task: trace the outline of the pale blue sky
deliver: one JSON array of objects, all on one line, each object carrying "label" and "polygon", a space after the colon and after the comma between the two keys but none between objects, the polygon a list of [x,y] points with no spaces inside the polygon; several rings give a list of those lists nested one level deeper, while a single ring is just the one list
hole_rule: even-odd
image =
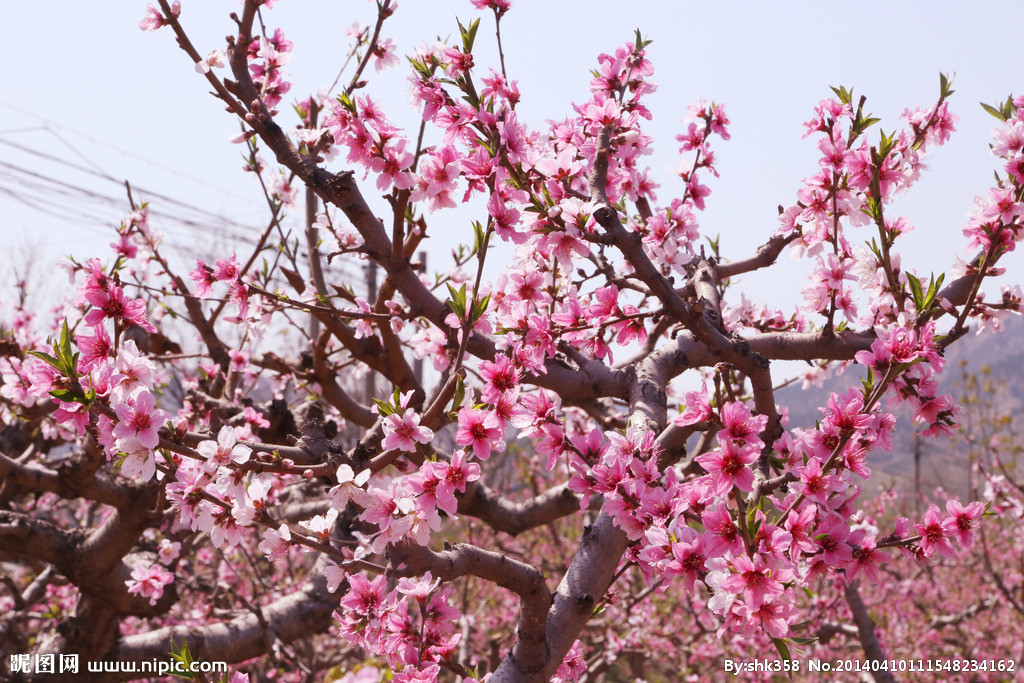
[{"label": "pale blue sky", "polygon": [[[828,85],[842,84],[868,96],[868,107],[892,131],[903,108],[929,104],[937,95],[939,71],[956,74],[952,109],[962,117],[951,143],[930,155],[930,172],[895,207],[915,224],[905,263],[924,272],[947,269],[953,252],[964,247],[959,230],[975,194],[986,192],[994,165],[986,146],[996,122],[976,104],[1023,91],[1018,40],[1005,30],[1019,11],[1018,3],[902,2],[860,2],[861,14],[852,16],[850,3],[547,2],[519,0],[503,22],[506,64],[524,94],[519,115],[533,125],[571,114],[570,101],[583,101],[596,56],[632,39],[634,27],[654,42],[649,49],[659,89],[648,102],[656,118],[646,128],[657,140],[651,164],[662,183],[658,198],[666,202],[678,188],[667,168],[678,164],[674,139],[687,104],[702,96],[724,103],[732,122],[730,142],[714,142],[722,177],[708,182],[713,191],[701,224],[711,234],[720,233],[726,257],[744,257],[775,230],[776,205],[793,203],[801,179],[815,171],[815,143],[800,138],[814,103],[829,94]],[[146,189],[156,212],[182,214],[183,208],[152,196],[155,191],[198,209],[188,212],[195,224],[235,222],[254,231],[266,221],[262,198],[251,178],[240,172],[240,149],[226,142],[238,129],[165,29],[149,35],[136,28],[146,2],[119,0],[107,3],[15,3],[4,11],[9,59],[0,96],[0,236],[6,245],[27,245],[46,266],[64,254],[108,256],[112,232],[102,228],[126,213],[123,190],[114,182],[69,167],[70,163]],[[332,82],[346,50],[344,29],[357,19],[370,24],[375,12],[373,3],[282,0],[266,16],[271,26],[281,26],[297,46],[288,69],[295,85],[289,96],[298,98]],[[383,31],[405,52],[424,40],[455,33],[455,14],[465,22],[477,14],[468,1],[448,2],[403,1]],[[223,45],[237,1],[183,0],[182,20],[202,53]],[[803,279],[785,256],[785,272],[748,278],[744,285],[759,300],[793,307]],[[392,119],[411,128],[419,118],[406,108],[404,64],[370,85]],[[478,64],[493,64],[493,19],[487,13],[478,36]],[[192,228],[158,218],[153,222],[179,244],[198,243]],[[445,219],[444,235],[457,234],[470,219]],[[87,187],[107,198],[82,198],[74,188]],[[39,189],[42,179],[25,171],[66,184]],[[10,197],[12,191],[35,204],[34,209]],[[1007,262],[1020,267],[1018,253]],[[442,249],[431,263],[441,265]]]}]

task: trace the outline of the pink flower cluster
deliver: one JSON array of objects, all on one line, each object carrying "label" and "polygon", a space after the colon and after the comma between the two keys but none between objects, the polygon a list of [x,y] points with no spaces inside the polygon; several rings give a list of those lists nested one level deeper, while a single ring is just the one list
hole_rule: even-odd
[{"label": "pink flower cluster", "polygon": [[291,88],[291,83],[284,79],[288,74],[283,67],[290,60],[293,43],[285,38],[282,31],[278,27],[273,35],[254,39],[250,45],[247,53],[249,69],[252,75],[253,82],[259,89],[262,102],[271,111],[281,102],[282,98]]},{"label": "pink flower cluster", "polygon": [[[990,261],[1005,252],[1013,251],[1017,242],[1024,236],[1024,201],[1020,200],[1024,186],[1024,95],[1012,100],[1012,116],[993,132],[992,153],[1002,161],[1005,177],[998,180],[996,186],[991,188],[985,197],[975,197],[975,206],[968,218],[968,223],[962,231],[968,240],[968,251],[980,250]],[[998,328],[999,322],[1013,311],[1020,311],[1020,298],[1011,304],[994,308],[983,306],[980,314],[982,322]]]},{"label": "pink flower cluster", "polygon": [[379,529],[368,542],[375,552],[383,551],[388,545],[408,538],[423,546],[429,542],[431,533],[441,528],[441,513],[454,518],[458,507],[455,492],[465,492],[467,484],[480,478],[480,465],[468,461],[464,451],[458,450],[448,459],[424,462],[415,473],[384,483],[370,479],[368,488],[364,490],[357,484],[348,484],[347,496],[352,497],[364,508],[360,514],[361,519],[374,525]]},{"label": "pink flower cluster", "polygon": [[195,283],[194,295],[201,299],[207,299],[213,296],[212,286],[217,282],[224,282],[228,284],[228,292],[229,300],[238,307],[238,319],[243,319],[248,315],[250,291],[242,280],[242,272],[234,254],[228,259],[221,258],[216,260],[215,267],[210,267],[201,260],[197,260],[197,267],[188,274]]},{"label": "pink flower cluster", "polygon": [[[772,500],[775,508],[786,511],[774,520],[758,509],[745,519],[738,518],[728,501],[752,492],[756,481],[755,466],[764,445],[760,436],[767,424],[766,416],[752,414],[745,404],[731,401],[715,412],[702,392],[688,394],[689,407],[676,422],[681,426],[718,421],[717,447],[695,458],[707,474],[687,482],[673,468],[660,475],[652,433],[629,429],[625,436],[612,432],[574,447],[569,459],[574,471],[569,487],[582,495],[585,507],[593,495],[603,495],[604,508],[632,540],[640,541],[627,554],[641,566],[649,581],[680,577],[689,593],[699,580],[714,592],[708,607],[722,618],[720,634],[729,628],[749,636],[760,629],[774,637],[786,637],[797,615],[792,587],[811,579],[842,575],[852,578],[861,572],[876,578],[881,557],[876,530],[854,526],[852,501],[859,493],[849,475],[870,476],[864,461],[872,447],[890,448],[895,420],[891,414],[866,411],[861,391],[852,389],[842,397],[833,393],[818,428],[784,435],[773,450],[788,459],[796,484]],[[907,519],[899,521],[886,544],[908,547],[921,559],[953,551],[948,541],[955,536],[966,549],[984,506],[977,502],[965,507],[950,500],[949,517],[941,520],[934,505],[913,537]]]},{"label": "pink flower cluster", "polygon": [[913,409],[915,421],[926,424],[925,436],[950,436],[960,409],[951,395],[937,395],[938,385],[937,373],[942,370],[945,361],[934,346],[934,323],[927,323],[918,330],[901,327],[891,327],[886,338],[876,340],[869,351],[861,351],[856,354],[857,361],[874,370],[876,377],[880,378],[903,365],[903,372],[891,380],[887,393],[889,406],[894,407],[905,402]]},{"label": "pink flower cluster", "polygon": [[[948,111],[945,101],[930,109],[904,112],[903,118],[910,126],[895,135],[884,157],[876,162],[872,157],[872,144],[864,134],[866,115],[837,98],[819,101],[813,118],[805,124],[807,135],[818,134],[819,172],[806,180],[798,193],[798,202],[782,211],[780,234],[798,233],[795,249],[817,257],[816,266],[803,293],[807,311],[830,317],[838,310],[851,322],[870,325],[890,321],[907,308],[907,301],[882,274],[887,267],[898,267],[898,257],[884,253],[893,263],[880,264],[874,253],[853,248],[845,235],[843,224],[860,227],[870,225],[872,208],[884,206],[896,193],[909,187],[919,178],[923,153],[931,146],[944,144],[959,118]],[[904,218],[884,218],[886,249],[891,241],[912,228]],[[855,295],[860,289],[870,293],[870,313],[859,317]],[[852,286],[858,272],[864,274],[856,286]],[[826,245],[833,253],[820,255]],[[872,186],[872,177],[877,177],[877,187]]]},{"label": "pink flower cluster", "polygon": [[[146,13],[144,17],[139,23],[139,28],[144,31],[148,32],[152,32],[168,24],[169,20],[152,3],[148,3]],[[176,18],[180,15],[181,9],[181,5],[179,0],[174,0],[171,6],[171,17]]]},{"label": "pink flower cluster", "polygon": [[975,532],[985,508],[983,503],[976,501],[965,507],[957,500],[951,499],[946,502],[947,517],[943,518],[937,505],[930,505],[924,515],[923,523],[913,525],[921,538],[920,547],[920,555],[926,558],[937,552],[944,556],[951,557],[956,553],[950,540],[955,539],[962,550],[972,547]]},{"label": "pink flower cluster", "polygon": [[387,579],[383,575],[370,580],[361,574],[353,574],[348,577],[349,590],[340,600],[340,613],[336,614],[342,637],[386,661],[395,673],[394,681],[407,682],[436,680],[440,672],[440,662],[453,655],[461,637],[454,628],[461,613],[449,604],[450,587],[439,588],[439,582],[428,573],[421,577],[401,579],[393,590],[386,590]]},{"label": "pink flower cluster", "polygon": [[[377,174],[377,188],[383,193],[392,187],[398,190],[413,188],[414,176],[409,172],[414,156],[407,150],[408,140],[385,117],[383,112],[369,95],[360,95],[346,105],[336,102],[332,103],[332,111],[325,121],[335,143],[348,149],[347,161],[360,164]],[[440,193],[439,188],[433,196]]]}]

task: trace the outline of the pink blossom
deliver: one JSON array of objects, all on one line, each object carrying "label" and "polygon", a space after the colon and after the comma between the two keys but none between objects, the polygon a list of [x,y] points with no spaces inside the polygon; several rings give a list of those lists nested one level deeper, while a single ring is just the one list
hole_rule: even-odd
[{"label": "pink blossom", "polygon": [[[167,19],[152,3],[148,3],[146,13],[144,17],[139,23],[139,28],[144,31],[151,32],[156,30],[169,23]],[[171,6],[171,17],[176,18],[180,15],[181,9],[180,0],[175,0]]]},{"label": "pink blossom", "polygon": [[731,592],[743,595],[748,605],[754,607],[770,601],[782,594],[784,589],[780,580],[792,576],[787,572],[772,572],[759,554],[752,559],[746,555],[741,555],[733,560],[732,565],[735,572],[721,583],[722,588]]},{"label": "pink blossom", "polygon": [[840,477],[832,474],[823,474],[820,460],[816,458],[811,458],[806,465],[798,470],[802,484],[801,493],[809,499],[824,505],[828,498],[833,492],[841,490],[843,483]]},{"label": "pink blossom", "polygon": [[488,459],[493,449],[503,447],[502,435],[498,419],[493,412],[480,410],[470,407],[463,407],[458,414],[459,428],[456,435],[456,444],[463,446],[471,446],[474,454],[480,460]]},{"label": "pink blossom", "polygon": [[677,426],[687,426],[697,424],[709,420],[712,416],[712,411],[709,398],[706,389],[703,390],[687,392],[685,396],[685,404],[684,409],[681,414],[674,418],[673,423]]},{"label": "pink blossom", "polygon": [[416,184],[410,196],[411,201],[429,200],[429,210],[434,211],[440,208],[450,208],[456,205],[452,193],[456,188],[456,181],[460,173],[459,155],[456,149],[449,144],[421,159],[418,169],[419,173],[416,179]]},{"label": "pink blossom", "polygon": [[232,463],[241,464],[249,460],[252,448],[237,442],[236,429],[225,425],[219,431],[217,441],[206,440],[199,443],[196,447],[197,452],[207,459],[206,466],[207,471],[213,473],[219,466],[226,466]]},{"label": "pink blossom", "polygon": [[113,432],[114,437],[119,439],[134,437],[146,448],[156,448],[159,442],[159,428],[169,417],[167,413],[155,407],[155,400],[151,392],[142,390],[136,396],[116,405],[115,410],[118,420]]},{"label": "pink blossom", "polygon": [[308,520],[299,521],[299,525],[313,533],[321,543],[328,543],[330,534],[339,513],[337,509],[332,507],[326,514],[315,516]]},{"label": "pink blossom", "polygon": [[487,403],[496,404],[502,396],[508,396],[515,397],[519,392],[519,383],[522,371],[516,367],[507,356],[497,356],[494,361],[482,361],[480,365],[480,373],[485,382],[484,388],[481,394],[481,400]]},{"label": "pink blossom", "polygon": [[413,176],[406,171],[411,165],[414,158],[412,154],[406,151],[407,142],[404,138],[396,140],[393,144],[389,144],[376,156],[369,159],[368,166],[371,170],[378,174],[377,187],[381,192],[386,192],[393,184],[396,189],[403,190],[413,186]]},{"label": "pink blossom", "polygon": [[913,525],[921,537],[920,548],[925,557],[929,557],[936,552],[947,557],[953,557],[956,553],[950,541],[949,534],[951,530],[949,523],[942,520],[940,511],[937,505],[933,504],[928,507],[925,513],[922,524]]},{"label": "pink blossom", "polygon": [[511,6],[511,0],[471,0],[472,5],[477,9],[482,10],[490,8],[499,14],[499,16],[503,14],[509,10]]},{"label": "pink blossom", "polygon": [[354,500],[359,505],[365,506],[370,500],[367,496],[365,488],[363,488],[369,479],[371,473],[369,469],[363,469],[356,475],[349,464],[343,464],[338,467],[336,474],[338,485],[329,490],[333,506],[337,509],[344,509],[350,500]]},{"label": "pink blossom", "polygon": [[450,486],[456,491],[461,492],[465,492],[467,484],[480,479],[481,471],[480,465],[474,462],[466,462],[466,455],[464,450],[458,450],[454,452],[451,460],[447,465],[447,471],[444,472],[444,483]]},{"label": "pink blossom", "polygon": [[215,49],[210,52],[206,58],[196,63],[195,70],[199,73],[204,74],[208,73],[213,68],[223,68],[225,65],[225,54],[219,49]]},{"label": "pink blossom", "polygon": [[155,605],[163,595],[166,586],[174,582],[174,574],[166,570],[158,564],[145,565],[139,564],[134,567],[131,574],[131,579],[125,581],[129,593],[148,598],[151,605]]},{"label": "pink blossom", "polygon": [[705,543],[704,537],[689,527],[680,525],[682,527],[675,531],[676,542],[672,544],[673,560],[678,572],[683,576],[684,586],[687,591],[693,591],[697,581],[705,572],[706,556],[704,547]]},{"label": "pink blossom", "polygon": [[409,408],[400,416],[396,413],[386,416],[383,421],[383,428],[385,435],[382,446],[385,450],[398,449],[409,452],[415,452],[417,443],[422,444],[427,444],[435,437],[432,430],[419,424],[419,416],[414,409]]},{"label": "pink blossom", "polygon": [[[324,573],[327,583],[327,588],[330,593],[335,593],[342,582],[348,578],[348,573],[344,567],[328,561],[324,569]],[[377,683],[377,678],[373,682]]]},{"label": "pink blossom", "polygon": [[721,496],[727,495],[734,486],[743,491],[752,491],[754,478],[753,471],[747,466],[757,461],[759,449],[743,445],[736,446],[734,441],[728,440],[719,443],[719,448],[697,457],[696,462],[702,466],[708,473],[712,480],[715,494]]},{"label": "pink blossom", "polygon": [[759,447],[763,444],[758,434],[767,427],[768,415],[752,415],[748,407],[743,402],[729,401],[721,408],[721,418],[724,429],[717,433],[717,439],[721,442],[730,439],[751,447]]},{"label": "pink blossom", "polygon": [[1002,157],[1020,155],[1024,149],[1024,121],[1020,120],[1014,120],[1001,127],[996,129],[993,133],[992,153],[997,156]]},{"label": "pink blossom", "polygon": [[379,73],[391,67],[399,65],[400,61],[398,57],[395,53],[396,48],[396,44],[394,40],[389,38],[380,38],[374,48],[373,53],[375,70]]},{"label": "pink blossom", "polygon": [[195,269],[189,273],[189,276],[196,284],[194,295],[201,299],[209,299],[212,295],[212,284],[219,279],[215,276],[214,271],[201,260],[197,260],[197,265]]},{"label": "pink blossom", "polygon": [[120,464],[120,470],[122,475],[130,478],[148,481],[152,479],[156,472],[156,464],[154,452],[151,448],[144,445],[135,437],[119,438],[116,443],[117,449],[125,455]]},{"label": "pink blossom", "polygon": [[719,557],[728,552],[739,553],[743,547],[743,542],[738,529],[734,523],[725,504],[720,503],[704,512],[701,516],[702,523],[706,530],[706,534],[704,544],[708,557]]},{"label": "pink blossom", "polygon": [[341,598],[340,603],[341,608],[361,616],[375,615],[384,602],[387,578],[382,574],[370,581],[361,573],[349,575],[349,591]]},{"label": "pink blossom", "polygon": [[121,400],[134,396],[152,385],[156,367],[154,363],[141,354],[133,339],[123,342],[117,354],[109,379],[110,390],[114,399]]},{"label": "pink blossom", "polygon": [[759,627],[772,638],[785,638],[789,633],[789,622],[794,621],[797,614],[796,608],[787,600],[783,598],[774,602],[765,602],[755,606],[745,604],[738,607],[739,616],[749,626],[744,630],[751,630]]},{"label": "pink blossom", "polygon": [[180,555],[181,543],[166,538],[161,541],[157,551],[160,562],[166,566],[169,566]]},{"label": "pink blossom", "polygon": [[217,281],[221,281],[234,282],[240,277],[241,273],[238,263],[236,261],[236,255],[233,253],[229,259],[220,258],[216,260],[215,267],[213,271],[213,278]]},{"label": "pink blossom", "polygon": [[146,306],[142,299],[129,299],[118,285],[111,285],[109,290],[95,289],[90,289],[85,292],[84,297],[93,307],[85,317],[85,323],[92,327],[99,325],[104,319],[111,318],[122,324],[137,325],[150,332],[156,332],[155,328],[145,318]]},{"label": "pink blossom", "polygon": [[850,535],[850,528],[838,514],[828,514],[818,523],[814,533],[814,540],[821,549],[821,558],[827,567],[839,567],[853,559],[851,547],[847,541]]},{"label": "pink blossom", "polygon": [[75,341],[81,354],[79,361],[79,369],[83,372],[88,372],[107,360],[112,352],[112,343],[109,335],[103,326],[91,327],[92,335],[81,333],[75,335]]},{"label": "pink blossom", "polygon": [[516,244],[523,244],[527,238],[527,234],[520,229],[520,212],[512,206],[505,202],[498,193],[493,193],[488,200],[487,206],[488,212],[492,219],[492,224],[498,237],[504,241],[510,241]]},{"label": "pink blossom", "polygon": [[957,499],[951,499],[946,502],[946,509],[950,517],[943,521],[947,529],[955,535],[961,548],[968,549],[973,545],[973,539],[974,531],[979,527],[979,521],[985,510],[984,503],[975,501],[964,507]]},{"label": "pink blossom", "polygon": [[258,545],[259,550],[266,555],[268,560],[273,561],[284,555],[287,551],[291,543],[291,533],[287,524],[282,524],[276,529],[270,528],[263,531],[263,539]]}]

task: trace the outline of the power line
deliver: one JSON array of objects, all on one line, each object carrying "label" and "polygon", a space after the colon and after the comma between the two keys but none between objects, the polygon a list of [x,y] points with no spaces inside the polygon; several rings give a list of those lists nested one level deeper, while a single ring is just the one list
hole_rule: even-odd
[{"label": "power line", "polygon": [[[0,143],[16,149],[27,154],[61,165],[71,169],[115,184],[119,186],[123,185],[122,181],[103,172],[90,169],[49,154],[19,144],[6,139],[0,138]],[[139,186],[132,186],[145,195],[206,216],[221,223],[229,224],[249,231],[250,227],[227,217],[206,210],[189,203],[183,202],[162,193]]]},{"label": "power line", "polygon": [[[199,178],[182,172],[178,169],[158,163],[149,158],[124,149],[106,141],[94,137],[86,133],[53,121],[4,100],[0,100],[0,105],[39,121],[44,124],[36,129],[48,132],[68,147],[73,153],[90,163],[94,163],[85,157],[69,143],[58,135],[56,131],[64,131],[74,135],[90,143],[107,148],[124,156],[135,160],[146,165],[187,180],[202,187],[212,187],[208,178]],[[246,198],[229,190],[218,187],[217,189],[226,195],[230,195],[242,200]]]},{"label": "power line", "polygon": [[[99,234],[108,231],[121,220],[127,205],[122,182],[109,174],[48,127],[53,125],[44,119],[28,114],[45,123],[43,127],[9,130],[5,134],[22,134],[42,130],[51,134],[88,165],[83,165],[1,137],[0,144],[41,161],[65,169],[64,177],[84,176],[117,185],[119,192],[113,195],[69,179],[58,179],[59,172],[42,172],[6,161],[0,161],[0,193],[33,210]],[[255,245],[257,229],[230,218],[142,186],[132,185],[132,189],[145,198],[155,200],[149,212],[155,228],[162,231],[167,245],[186,258],[209,258],[209,247],[205,252],[195,238],[196,232],[211,241],[223,240],[229,243]],[[332,263],[331,272],[344,284],[358,286],[365,282],[366,275],[344,259]],[[114,146],[65,128],[71,132],[98,144],[123,152]],[[0,101],[4,105],[26,113],[21,109]],[[116,210],[112,215],[104,215],[104,210]],[[178,230],[167,230],[168,224],[177,226]],[[164,210],[164,206],[175,207],[174,211]]]}]

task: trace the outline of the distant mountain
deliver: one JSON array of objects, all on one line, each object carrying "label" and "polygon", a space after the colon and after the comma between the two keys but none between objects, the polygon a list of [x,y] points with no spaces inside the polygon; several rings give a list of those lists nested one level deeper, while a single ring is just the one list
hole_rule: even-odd
[{"label": "distant mountain", "polygon": [[[940,376],[940,391],[961,399],[980,392],[982,402],[994,401],[1002,414],[1024,414],[1024,317],[1012,316],[1002,332],[977,335],[972,331],[947,349],[945,369]],[[868,492],[892,485],[911,492],[914,488],[915,450],[920,454],[921,491],[927,495],[939,485],[954,495],[966,496],[969,488],[969,466],[967,449],[962,439],[927,439],[916,437],[911,413],[905,409],[896,412],[900,421],[894,439],[894,447],[891,453],[876,451],[869,456],[868,464],[873,474],[872,480],[864,487]],[[789,427],[812,427],[822,414],[818,406],[824,406],[831,392],[842,393],[852,386],[859,386],[864,373],[864,367],[855,363],[841,375],[825,380],[821,387],[792,385],[777,392],[777,403],[789,407]],[[979,408],[975,402],[961,421],[975,419]]]}]

